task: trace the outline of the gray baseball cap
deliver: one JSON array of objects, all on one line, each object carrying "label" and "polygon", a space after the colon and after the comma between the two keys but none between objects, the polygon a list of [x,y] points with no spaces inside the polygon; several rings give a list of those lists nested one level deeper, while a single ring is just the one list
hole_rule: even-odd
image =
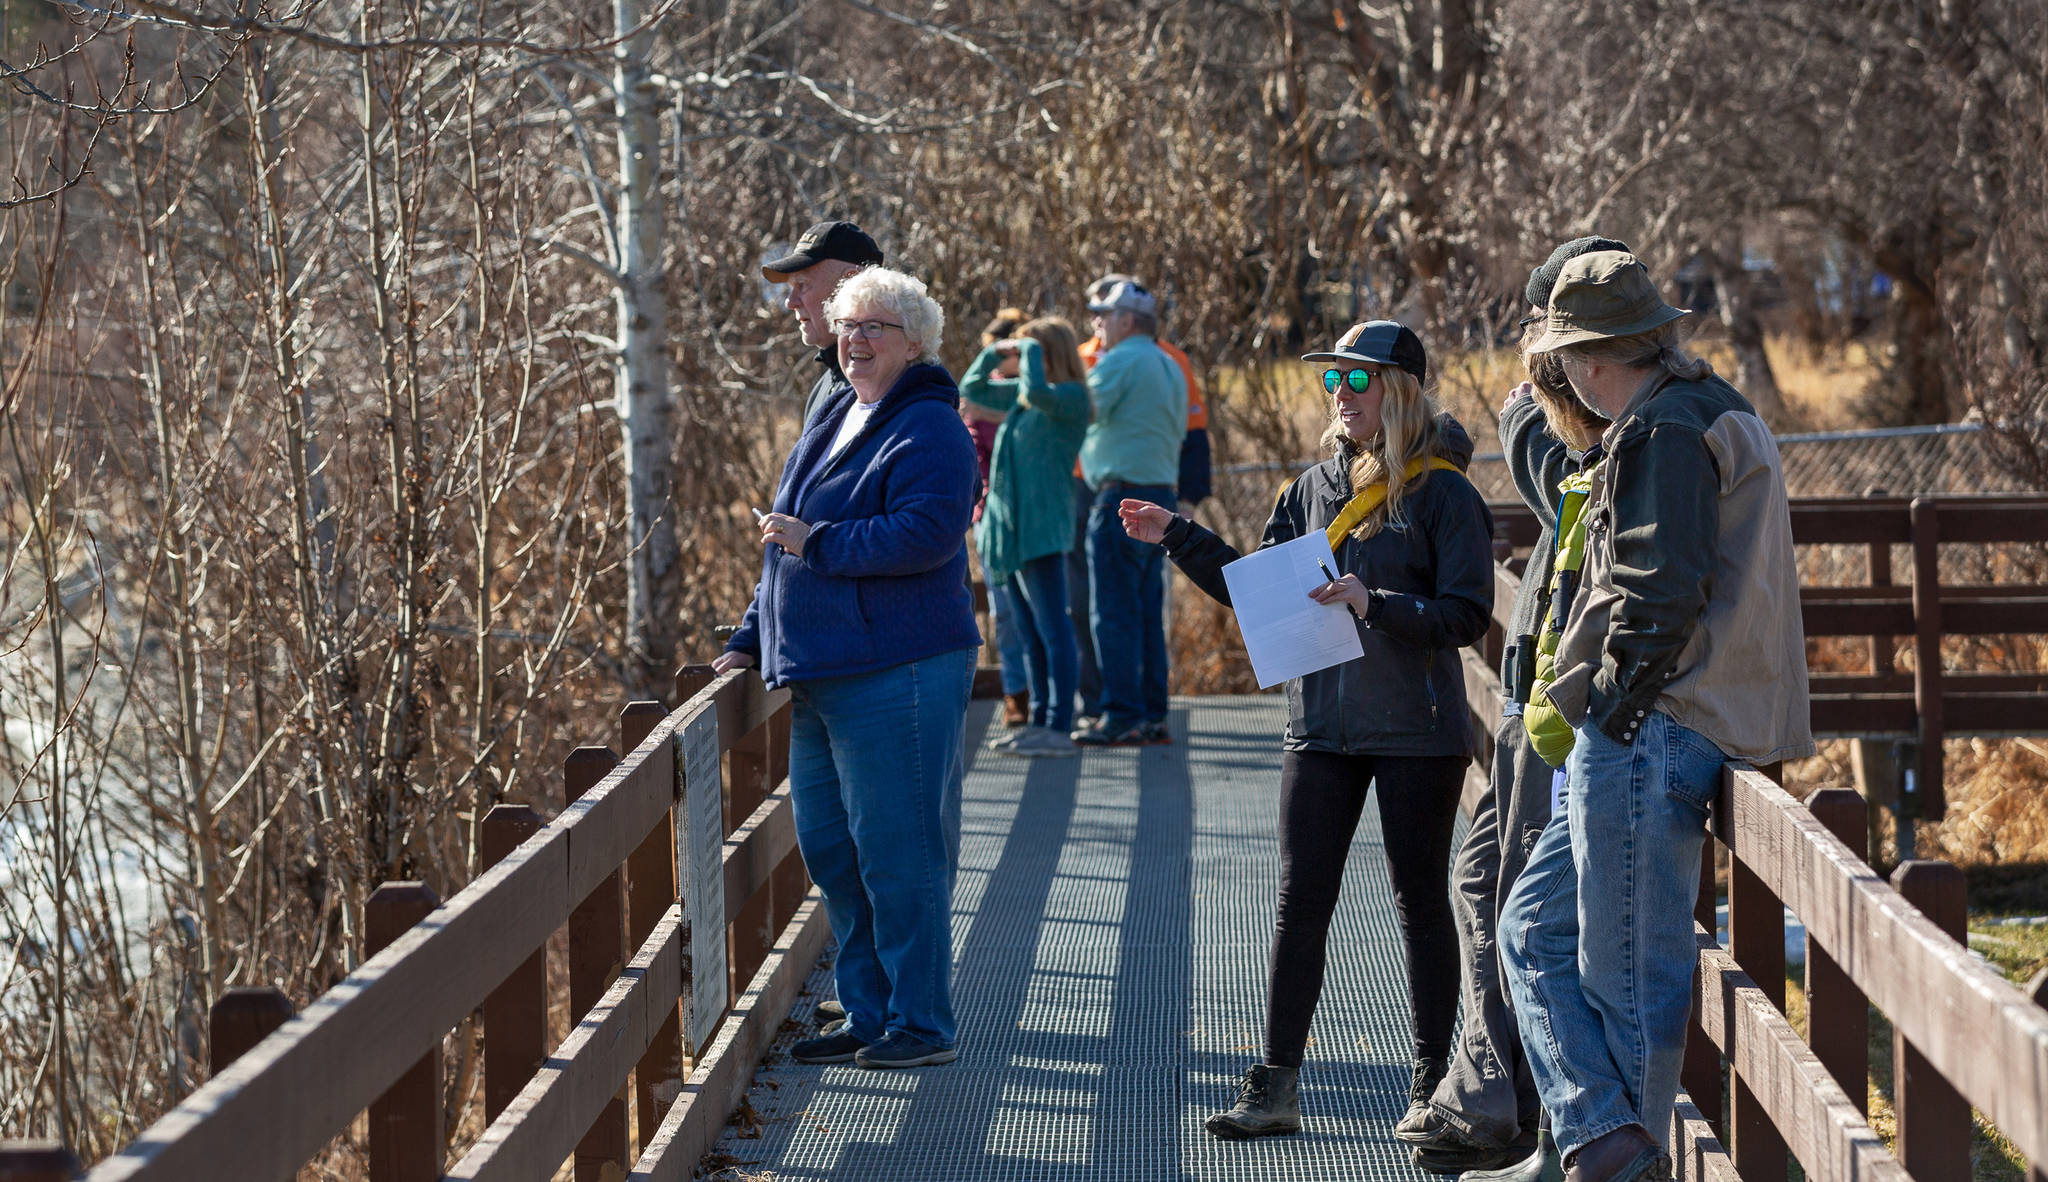
[{"label": "gray baseball cap", "polygon": [[1136,282],[1123,281],[1118,283],[1098,299],[1091,299],[1088,303],[1088,311],[1102,313],[1116,311],[1126,311],[1149,316],[1157,316],[1157,300],[1152,294]]}]

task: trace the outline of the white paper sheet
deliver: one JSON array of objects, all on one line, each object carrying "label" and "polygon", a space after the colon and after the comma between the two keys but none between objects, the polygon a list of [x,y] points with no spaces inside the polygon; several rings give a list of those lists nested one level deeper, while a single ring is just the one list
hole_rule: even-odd
[{"label": "white paper sheet", "polygon": [[1354,620],[1343,604],[1317,604],[1307,593],[1329,581],[1318,566],[1319,561],[1335,571],[1335,561],[1325,533],[1313,529],[1303,537],[1258,551],[1225,566],[1223,572],[1246,648],[1261,688],[1363,656]]}]

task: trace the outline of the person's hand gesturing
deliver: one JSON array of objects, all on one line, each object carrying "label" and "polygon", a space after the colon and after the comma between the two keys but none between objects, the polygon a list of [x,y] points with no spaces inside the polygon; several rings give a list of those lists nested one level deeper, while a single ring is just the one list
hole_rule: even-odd
[{"label": "person's hand gesturing", "polygon": [[1138,541],[1153,544],[1162,544],[1164,532],[1174,520],[1175,514],[1154,503],[1135,499],[1125,499],[1120,502],[1118,512],[1121,523],[1128,536]]}]

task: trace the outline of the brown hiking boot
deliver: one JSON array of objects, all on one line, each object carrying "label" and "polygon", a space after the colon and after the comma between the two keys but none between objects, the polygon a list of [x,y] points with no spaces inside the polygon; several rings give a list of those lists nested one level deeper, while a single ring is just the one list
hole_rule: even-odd
[{"label": "brown hiking boot", "polygon": [[1640,1125],[1630,1124],[1614,1130],[1581,1147],[1573,1155],[1566,1171],[1566,1182],[1665,1182],[1672,1177],[1670,1160],[1656,1143]]}]

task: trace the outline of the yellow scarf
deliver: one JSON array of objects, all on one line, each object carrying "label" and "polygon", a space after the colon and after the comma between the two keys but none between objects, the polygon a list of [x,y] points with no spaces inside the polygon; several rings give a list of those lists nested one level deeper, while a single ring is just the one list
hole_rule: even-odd
[{"label": "yellow scarf", "polygon": [[[1333,551],[1338,549],[1347,535],[1386,499],[1388,486],[1383,482],[1374,482],[1357,493],[1342,509],[1325,530]],[[1460,470],[1456,464],[1440,457],[1432,457],[1426,465],[1432,470],[1456,472]],[[1412,481],[1424,472],[1424,461],[1417,459],[1407,465],[1403,480]]]}]

